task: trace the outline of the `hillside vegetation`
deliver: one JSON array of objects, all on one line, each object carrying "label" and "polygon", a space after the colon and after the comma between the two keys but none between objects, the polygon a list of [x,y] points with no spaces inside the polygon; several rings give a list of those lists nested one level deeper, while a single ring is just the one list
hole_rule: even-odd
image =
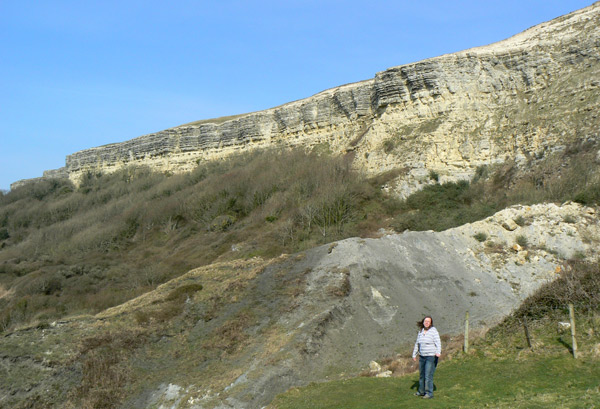
[{"label": "hillside vegetation", "polygon": [[40,181],[14,190],[1,198],[0,213],[0,233],[2,237],[2,249],[0,253],[0,285],[2,289],[0,330],[31,319],[48,320],[67,314],[97,312],[128,300],[196,267],[219,261],[257,256],[270,257],[299,250],[348,236],[367,234],[380,226],[379,220],[391,217],[394,199],[386,198],[376,184],[350,169],[345,159],[298,152],[275,153],[267,151],[199,165],[195,171],[184,175],[157,174],[146,168],[131,168],[108,175],[88,174],[77,189],[65,180]]},{"label": "hillside vegetation", "polygon": [[514,163],[479,168],[473,180],[439,184],[435,173],[422,183],[424,188],[402,201],[383,191],[402,170],[371,177],[352,170],[349,159],[297,150],[285,152],[264,151],[238,156],[219,162],[200,163],[193,172],[181,175],[157,173],[145,168],[130,168],[110,174],[87,174],[78,189],[65,180],[46,180],[28,184],[0,196],[0,330],[4,331],[29,322],[45,322],[69,315],[97,312],[122,303],[196,267],[215,262],[260,256],[266,258],[298,251],[351,236],[374,236],[381,229],[442,230],[484,218],[514,203],[528,204],[546,201],[562,202],[573,200],[589,205],[596,205],[600,198],[600,175],[595,143],[579,142],[564,150],[519,166]]}]

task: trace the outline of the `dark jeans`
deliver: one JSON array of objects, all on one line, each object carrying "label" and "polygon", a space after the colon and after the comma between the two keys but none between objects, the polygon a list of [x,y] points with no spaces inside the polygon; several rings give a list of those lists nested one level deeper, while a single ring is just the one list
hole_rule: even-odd
[{"label": "dark jeans", "polygon": [[433,396],[433,377],[437,364],[438,358],[435,356],[420,356],[419,365],[420,376],[419,385],[419,393],[431,396]]}]

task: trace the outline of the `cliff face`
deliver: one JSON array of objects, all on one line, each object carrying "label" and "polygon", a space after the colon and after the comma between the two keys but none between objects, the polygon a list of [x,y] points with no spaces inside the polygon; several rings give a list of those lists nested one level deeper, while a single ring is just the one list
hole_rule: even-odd
[{"label": "cliff face", "polygon": [[560,148],[574,139],[598,139],[600,83],[600,2],[589,7],[532,28],[502,42],[392,68],[376,74],[374,79],[330,89],[308,98],[263,111],[239,116],[223,121],[202,121],[169,129],[123,142],[80,151],[66,157],[66,167],[69,177],[76,182],[87,170],[109,172],[127,165],[142,164],[166,171],[184,171],[192,169],[199,160],[217,159],[242,150],[281,146],[326,147],[336,154],[354,152],[354,165],[373,174],[400,167],[406,170],[393,187],[402,193],[408,193],[427,181],[430,170],[437,172],[442,181],[471,176],[477,166],[513,159],[523,162]]},{"label": "cliff face", "polygon": [[70,177],[75,180],[86,170],[112,171],[129,164],[143,164],[166,170],[183,171],[192,169],[199,160],[217,159],[247,148],[264,148],[276,145],[287,146],[303,145],[308,147],[323,143],[330,144],[334,152],[343,151],[355,135],[365,132],[365,123],[372,120],[375,106],[373,102],[374,81],[370,80],[325,91],[309,98],[264,111],[239,116],[226,122],[201,121],[197,124],[190,124],[139,137],[125,142],[108,145],[77,152],[67,157],[66,164]]}]

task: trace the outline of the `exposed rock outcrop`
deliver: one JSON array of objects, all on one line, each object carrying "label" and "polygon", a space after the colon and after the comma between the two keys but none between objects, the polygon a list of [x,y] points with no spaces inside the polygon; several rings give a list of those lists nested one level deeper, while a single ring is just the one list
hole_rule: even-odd
[{"label": "exposed rock outcrop", "polygon": [[[158,407],[199,408],[261,408],[290,387],[360,373],[372,360],[390,356],[401,347],[410,353],[416,332],[415,322],[425,314],[432,315],[441,334],[460,333],[467,310],[472,327],[490,326],[517,307],[524,298],[560,273],[566,257],[598,258],[600,227],[595,210],[571,203],[560,206],[552,204],[510,207],[482,221],[441,232],[408,232],[371,239],[352,238],[267,262],[257,259],[220,263],[195,269],[135,299],[91,317],[83,317],[41,328],[16,331],[0,339],[3,363],[8,369],[27,368],[22,376],[0,385],[0,394],[8,405],[33,398],[63,400],[81,381],[81,369],[72,364],[82,338],[96,343],[119,338],[128,352],[121,357],[123,367],[136,368],[128,386],[128,394],[121,407],[150,408]],[[178,289],[192,284],[202,289],[178,301],[184,305],[181,317],[167,322],[154,321],[168,305],[169,296]],[[510,218],[518,227],[511,231],[503,225]],[[222,296],[219,314],[212,313]],[[512,246],[519,239],[521,250]]]},{"label": "exposed rock outcrop", "polygon": [[417,189],[432,169],[438,173],[441,181],[469,177],[479,165],[505,161],[510,158],[523,162],[555,150],[576,139],[598,139],[600,91],[600,2],[589,7],[537,26],[501,42],[393,68],[377,73],[374,79],[329,89],[311,97],[267,110],[219,120],[206,120],[173,128],[127,141],[89,149],[69,155],[66,160],[66,171],[76,183],[87,170],[109,172],[127,165],[143,164],[165,171],[188,171],[200,160],[217,159],[241,150],[281,146],[326,147],[334,153],[354,152],[354,166],[375,173],[395,168],[407,169],[394,188],[405,194]]},{"label": "exposed rock outcrop", "polygon": [[[565,257],[572,257],[577,253],[590,260],[598,258],[597,244],[600,240],[600,228],[595,210],[573,203],[560,206],[552,204],[510,207],[482,221],[441,232],[408,232],[371,239],[352,238],[338,242],[335,248],[329,245],[309,250],[301,257],[291,257],[284,263],[272,265],[257,277],[256,292],[280,273],[290,277],[304,275],[304,293],[297,300],[294,308],[284,312],[271,312],[271,321],[285,339],[263,360],[250,358],[228,387],[219,391],[187,386],[182,396],[193,401],[197,408],[218,408],[261,407],[268,403],[277,389],[282,391],[292,386],[339,377],[340,372],[351,373],[368,367],[377,371],[376,364],[369,366],[372,360],[387,356],[404,343],[411,352],[416,332],[415,322],[425,314],[434,315],[437,329],[444,334],[460,333],[463,328],[465,312],[469,310],[471,326],[479,327],[492,325],[518,306],[523,299],[560,273]],[[527,238],[527,248],[521,251],[513,251],[512,246],[519,236]],[[517,219],[521,225],[513,231],[507,231],[501,224],[507,219]],[[342,286],[347,278],[350,289],[342,295],[332,290]],[[473,237],[482,231],[488,239],[481,241]],[[149,407],[159,401],[145,402]],[[256,354],[248,352],[245,356],[250,357]]]},{"label": "exposed rock outcrop", "polygon": [[25,185],[33,182],[40,181],[46,179],[64,179],[69,178],[69,174],[66,167],[62,167],[62,168],[44,171],[42,177],[38,178],[27,179],[19,180],[11,184],[11,190]]}]

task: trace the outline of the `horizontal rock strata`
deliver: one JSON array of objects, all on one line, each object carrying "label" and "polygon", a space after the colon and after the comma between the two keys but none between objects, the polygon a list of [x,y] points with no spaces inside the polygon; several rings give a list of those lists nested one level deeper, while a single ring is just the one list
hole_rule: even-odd
[{"label": "horizontal rock strata", "polygon": [[162,171],[189,171],[201,160],[217,159],[242,150],[272,147],[303,146],[309,149],[321,146],[338,155],[353,151],[355,167],[374,173],[401,167],[407,170],[394,187],[401,193],[409,193],[425,182],[431,169],[439,173],[441,181],[470,177],[478,165],[502,162],[509,158],[522,161],[541,156],[579,138],[597,138],[600,76],[600,4],[589,7],[532,28],[502,42],[392,68],[376,74],[373,79],[327,90],[308,98],[263,111],[217,120],[200,121],[122,142],[80,151],[66,157],[66,168],[70,178],[77,182],[86,171],[110,172],[127,165],[148,165]]}]

